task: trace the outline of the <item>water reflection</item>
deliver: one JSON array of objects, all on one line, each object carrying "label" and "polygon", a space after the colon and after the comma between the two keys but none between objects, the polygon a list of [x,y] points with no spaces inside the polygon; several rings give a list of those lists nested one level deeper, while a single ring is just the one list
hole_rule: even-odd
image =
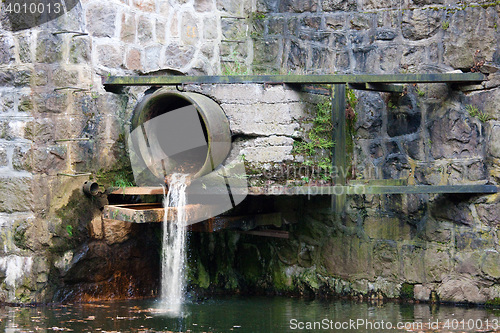
[{"label": "water reflection", "polygon": [[[231,297],[187,303],[182,317],[172,318],[156,312],[158,304],[155,300],[129,301],[37,307],[0,307],[0,330],[7,332],[52,332],[56,331],[91,332],[254,332],[290,332],[318,330],[329,332],[374,332],[389,331],[388,326],[380,326],[381,322],[392,327],[390,332],[500,332],[500,311],[493,311],[477,307],[472,308],[429,305],[425,304],[359,303],[352,301],[339,301],[309,300],[279,297]],[[344,326],[340,324],[353,322],[357,325]],[[420,327],[410,326],[415,323],[422,323]],[[397,329],[397,323],[407,324]],[[306,325],[320,325],[315,327]]]}]

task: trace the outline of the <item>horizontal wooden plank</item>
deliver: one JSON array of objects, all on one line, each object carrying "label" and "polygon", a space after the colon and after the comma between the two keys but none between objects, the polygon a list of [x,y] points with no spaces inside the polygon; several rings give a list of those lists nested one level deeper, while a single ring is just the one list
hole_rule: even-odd
[{"label": "horizontal wooden plank", "polygon": [[[379,180],[351,181],[352,185],[344,186],[286,186],[277,185],[258,187],[248,187],[248,195],[334,195],[345,194],[349,195],[362,194],[399,194],[412,193],[416,194],[431,193],[498,193],[498,187],[494,185],[471,184],[467,185],[405,185],[407,180]],[[128,187],[123,189],[112,190],[109,194],[132,195],[154,195],[163,194],[163,187]],[[202,195],[207,193],[198,193]]]},{"label": "horizontal wooden plank", "polygon": [[242,83],[279,84],[283,83],[288,84],[324,84],[347,83],[452,83],[465,83],[480,82],[485,80],[485,76],[480,73],[429,73],[427,74],[382,74],[378,75],[372,74],[358,74],[345,75],[341,74],[323,75],[238,75],[208,76],[179,76],[173,75],[151,76],[112,76],[104,78],[104,86],[136,86],[197,84],[227,84]]},{"label": "horizontal wooden plank", "polygon": [[116,187],[111,187],[113,188],[108,188],[108,192],[109,194],[118,195],[163,195],[164,193],[164,188],[162,187],[122,187],[118,188]]},{"label": "horizontal wooden plank", "polygon": [[344,186],[292,186],[294,187],[284,186],[249,187],[249,195],[343,195],[378,194],[421,194],[432,193],[436,194],[440,193],[444,194],[449,193],[465,193],[486,194],[498,192],[498,187],[494,185],[386,185],[363,185]]},{"label": "horizontal wooden plank", "polygon": [[289,239],[289,233],[288,231],[278,230],[251,230],[249,231],[243,231],[238,233],[260,236],[271,237]]}]

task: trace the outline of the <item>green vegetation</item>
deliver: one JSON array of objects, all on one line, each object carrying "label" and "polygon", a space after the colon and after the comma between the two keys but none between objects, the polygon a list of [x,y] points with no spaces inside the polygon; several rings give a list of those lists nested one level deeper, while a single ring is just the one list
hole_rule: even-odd
[{"label": "green vegetation", "polygon": [[449,21],[444,21],[442,24],[442,29],[446,31],[449,27]]},{"label": "green vegetation", "polygon": [[265,13],[257,11],[256,12],[252,12],[249,16],[250,20],[262,20],[266,18],[266,17]]},{"label": "green vegetation", "polygon": [[475,117],[477,116],[479,111],[478,112],[478,108],[472,105],[466,105],[466,109],[468,112],[470,116]]},{"label": "green vegetation", "polygon": [[[294,144],[294,153],[299,154],[304,156],[304,164],[309,166],[316,165],[327,171],[331,171],[331,161],[332,153],[331,149],[334,145],[332,138],[332,134],[333,126],[331,118],[331,104],[330,100],[326,100],[317,105],[316,117],[312,121],[312,127],[307,135],[307,140],[301,141],[296,141]],[[318,160],[317,157],[322,155],[326,155]]]},{"label": "green vegetation", "polygon": [[246,75],[250,74],[248,69],[245,64],[240,61],[237,56],[237,52],[233,51],[230,57],[233,60],[227,61],[223,64],[222,74],[225,75]]},{"label": "green vegetation", "polygon": [[[332,139],[333,126],[331,117],[332,107],[330,98],[318,104],[315,117],[312,121],[312,127],[307,134],[307,139],[302,141],[295,141],[293,152],[304,157],[304,161],[303,165],[312,167],[315,166],[327,173],[332,172],[332,149],[336,143]],[[357,119],[357,113],[354,111],[357,104],[357,99],[352,89],[346,89],[346,127],[347,131],[346,136],[346,152],[349,156],[352,155],[354,148],[353,136],[355,135],[355,126]],[[317,176],[325,180],[329,180],[324,173]],[[305,177],[301,180],[308,182],[310,177]]]},{"label": "green vegetation", "polygon": [[414,299],[414,285],[407,283],[403,283],[401,286],[400,296],[402,299],[409,300]]},{"label": "green vegetation", "polygon": [[481,121],[481,122],[485,122],[492,119],[491,118],[486,112],[484,112],[480,111],[476,106],[470,105],[466,105],[466,109],[471,117],[475,117]]},{"label": "green vegetation", "polygon": [[416,91],[419,97],[423,97],[425,96],[425,92],[417,88],[417,89]]},{"label": "green vegetation", "polygon": [[500,297],[497,297],[491,300],[488,300],[485,304],[487,307],[500,308]]},{"label": "green vegetation", "polygon": [[67,234],[68,232],[69,237],[72,237],[73,235],[73,226],[71,225],[67,225],[66,228]]}]

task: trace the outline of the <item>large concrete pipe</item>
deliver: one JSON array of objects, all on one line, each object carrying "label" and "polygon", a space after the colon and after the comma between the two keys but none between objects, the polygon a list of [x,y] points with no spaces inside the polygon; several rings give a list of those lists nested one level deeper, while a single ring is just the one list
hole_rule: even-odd
[{"label": "large concrete pipe", "polygon": [[197,93],[189,92],[178,92],[163,88],[146,95],[136,107],[131,122],[131,133],[129,137],[129,151],[136,182],[138,186],[158,185],[158,181],[165,180],[168,175],[177,172],[190,174],[192,178],[197,178],[213,171],[227,156],[231,147],[231,135],[228,119],[218,104],[208,97]]}]

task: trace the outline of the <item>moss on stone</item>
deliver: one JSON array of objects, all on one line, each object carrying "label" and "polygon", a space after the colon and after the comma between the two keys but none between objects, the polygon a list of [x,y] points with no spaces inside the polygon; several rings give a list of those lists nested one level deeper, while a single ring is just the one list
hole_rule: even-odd
[{"label": "moss on stone", "polygon": [[83,243],[88,237],[88,225],[94,216],[95,212],[100,210],[98,199],[85,197],[79,189],[75,189],[71,195],[67,204],[56,211],[56,216],[60,219],[60,223],[55,224],[55,229],[53,233],[53,243],[50,249],[52,252],[61,253],[74,248]]},{"label": "moss on stone", "polygon": [[407,283],[403,283],[401,286],[400,294],[400,298],[407,300],[413,300],[414,298],[414,285]]},{"label": "moss on stone", "polygon": [[485,303],[486,306],[492,308],[500,308],[500,297],[496,297],[496,298],[489,300]]}]

